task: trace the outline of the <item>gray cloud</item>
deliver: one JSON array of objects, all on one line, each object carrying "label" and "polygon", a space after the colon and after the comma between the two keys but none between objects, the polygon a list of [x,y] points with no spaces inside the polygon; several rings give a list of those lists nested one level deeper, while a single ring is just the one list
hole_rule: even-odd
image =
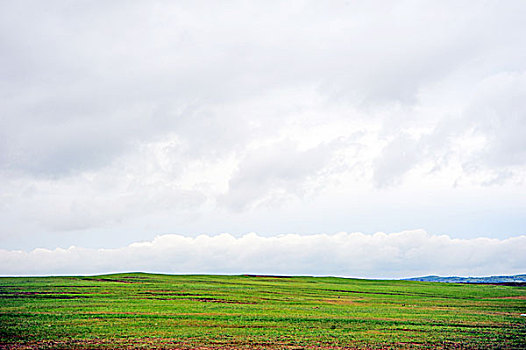
[{"label": "gray cloud", "polygon": [[402,134],[385,146],[380,157],[375,160],[374,167],[374,181],[377,187],[382,187],[392,185],[399,181],[407,171],[411,169],[422,159],[423,151],[418,141],[413,139],[407,135]]},{"label": "gray cloud", "polygon": [[[501,189],[503,207],[511,202],[507,193],[524,193],[525,156],[524,130],[526,51],[523,44],[525,4],[521,1],[500,2],[440,1],[433,2],[339,1],[323,5],[317,2],[235,2],[227,5],[213,2],[60,2],[17,1],[0,3],[0,215],[7,224],[0,228],[0,238],[26,229],[25,222],[35,223],[30,231],[86,230],[103,226],[113,228],[136,217],[162,212],[199,217],[203,210],[241,212],[281,206],[290,201],[329,203],[327,211],[336,211],[370,195],[374,203],[383,203],[388,192],[396,189],[424,197],[420,189],[436,186],[447,191],[452,185],[475,184],[472,190],[490,184]],[[297,218],[309,216],[298,209]]]},{"label": "gray cloud", "polygon": [[501,167],[513,166],[526,164],[526,119],[526,72],[505,72],[490,77],[482,81],[470,108],[468,110],[468,117],[475,132],[487,137],[488,143],[481,152],[480,156],[486,165],[490,167],[496,166]]},{"label": "gray cloud", "polygon": [[[322,93],[331,97],[341,96],[352,102],[368,101],[368,105],[382,105],[382,101],[415,103],[420,88],[441,79],[488,52],[499,39],[502,51],[514,44],[513,37],[493,34],[488,42],[480,41],[481,36],[491,32],[484,20],[506,20],[505,33],[517,18],[489,3],[475,11],[467,4],[458,5],[452,15],[448,3],[438,3],[427,6],[382,3],[383,12],[378,12],[377,4],[347,4],[343,2],[321,9],[313,3],[291,5],[262,3],[249,6],[239,3],[229,8],[210,3],[205,8],[188,2],[148,4],[133,2],[125,6],[57,3],[44,6],[36,2],[3,3],[2,43],[4,55],[2,76],[7,78],[1,93],[10,97],[0,106],[7,117],[2,121],[4,165],[36,174],[62,174],[105,166],[136,142],[148,142],[171,131],[185,137],[193,145],[190,149],[211,149],[220,145],[244,146],[252,129],[246,127],[250,107],[244,111],[245,117],[222,115],[211,116],[210,109],[217,105],[239,101],[276,89],[309,85],[319,86]],[[268,116],[260,120],[266,124]]]},{"label": "gray cloud", "polygon": [[323,173],[332,156],[331,145],[321,145],[315,148],[304,150],[298,150],[296,145],[290,142],[282,142],[267,147],[263,147],[247,153],[240,162],[238,171],[233,175],[229,183],[229,191],[220,198],[221,202],[236,210],[242,209],[262,199],[272,200],[272,196],[287,195],[301,195],[308,190],[304,189],[305,183],[309,178],[316,177]]},{"label": "gray cloud", "polygon": [[[492,173],[491,179],[481,180],[481,184],[501,184],[508,179],[522,180],[521,172],[526,164],[526,111],[526,85],[525,72],[502,72],[483,79],[475,86],[472,96],[464,109],[458,111],[459,115],[455,117],[448,116],[441,118],[432,130],[416,138],[407,135],[402,128],[384,148],[381,154],[374,162],[374,183],[380,187],[399,183],[406,172],[426,161],[434,163],[433,170],[436,171],[454,161],[459,161],[466,173],[474,175],[487,171]],[[463,148],[462,141],[473,139],[476,145]],[[384,131],[389,136],[393,135]]]}]

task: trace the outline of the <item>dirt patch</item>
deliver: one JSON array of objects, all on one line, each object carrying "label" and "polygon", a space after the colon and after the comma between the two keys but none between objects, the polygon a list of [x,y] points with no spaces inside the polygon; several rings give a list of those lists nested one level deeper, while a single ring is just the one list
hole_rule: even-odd
[{"label": "dirt patch", "polygon": [[358,294],[381,295],[390,295],[407,296],[422,297],[429,298],[452,299],[471,299],[473,298],[463,297],[456,297],[440,295],[430,295],[422,293],[415,293],[393,292],[375,292],[363,291],[343,290],[328,290],[332,292],[349,293]]},{"label": "dirt patch", "polygon": [[199,295],[194,293],[179,292],[171,291],[145,291],[143,292],[139,292],[136,294],[142,295],[155,296],[159,296],[161,297],[166,296],[170,296],[177,297],[175,296],[182,297],[199,297]]},{"label": "dirt patch", "polygon": [[363,294],[383,295],[411,295],[413,294],[405,293],[385,292],[372,292],[362,291],[342,290],[331,290],[329,291],[336,292],[344,293]]},{"label": "dirt patch", "polygon": [[18,292],[6,293],[9,294],[28,295],[69,295],[74,294],[72,295],[79,294],[83,294],[85,293],[75,292],[59,292],[45,291],[42,291],[38,292]]},{"label": "dirt patch", "polygon": [[257,304],[254,302],[246,302],[238,301],[228,300],[213,298],[203,297],[205,298],[193,298],[190,300],[200,301],[198,302],[215,303],[234,304]]},{"label": "dirt patch", "polygon": [[43,298],[52,299],[69,299],[86,298],[91,297],[87,295],[81,295],[84,293],[74,292],[49,292],[45,291],[41,292],[22,292],[17,291],[17,292],[1,292],[2,298],[16,298],[28,296],[29,297]]},{"label": "dirt patch", "polygon": [[82,314],[91,315],[167,315],[164,313],[144,312],[135,312],[115,311],[84,311],[86,312],[82,312]]},{"label": "dirt patch", "polygon": [[60,288],[64,288],[77,289],[92,289],[96,288],[96,286],[86,285],[54,285],[51,287],[56,289]]},{"label": "dirt patch", "polygon": [[178,300],[180,301],[189,300],[207,303],[211,303],[234,304],[256,304],[256,302],[252,302],[231,300],[222,299],[207,297],[201,297],[198,295],[192,294],[189,298],[185,296],[181,297],[182,296],[176,294],[174,295],[166,294],[168,295],[158,295],[152,294],[154,295],[148,295],[144,297],[137,297],[133,299],[148,300],[161,300],[170,301]]},{"label": "dirt patch", "polygon": [[500,297],[490,298],[493,299],[501,299],[518,300],[526,300],[526,295],[522,296],[512,296]]},{"label": "dirt patch", "polygon": [[84,278],[83,280],[89,281],[106,282],[128,283],[142,283],[141,281],[127,280],[123,279],[119,279],[101,278]]},{"label": "dirt patch", "polygon": [[0,344],[0,349],[20,350],[33,349],[150,349],[154,348],[165,349],[190,349],[203,350],[264,349],[284,349],[288,350],[313,349],[351,349],[355,348],[364,349],[368,348],[363,346],[355,347],[349,347],[326,345],[298,345],[282,343],[260,342],[219,341],[204,343],[198,340],[192,340],[144,338],[140,339],[85,339],[81,340],[71,339],[60,341],[42,341],[22,343],[16,343]]},{"label": "dirt patch", "polygon": [[351,300],[345,299],[324,299],[326,300],[322,300],[322,302],[338,305],[349,305],[356,304],[356,302]]}]

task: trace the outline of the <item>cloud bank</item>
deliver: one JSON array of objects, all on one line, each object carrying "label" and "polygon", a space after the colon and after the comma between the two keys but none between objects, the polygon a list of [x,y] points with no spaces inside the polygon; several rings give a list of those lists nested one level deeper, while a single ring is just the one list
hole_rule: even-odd
[{"label": "cloud bank", "polygon": [[138,271],[172,273],[215,273],[238,274],[245,273],[299,275],[330,275],[352,277],[387,278],[397,278],[431,274],[473,276],[478,275],[524,273],[526,268],[526,235],[505,239],[478,238],[474,239],[454,239],[445,235],[431,235],[422,230],[415,230],[389,234],[379,233],[371,235],[360,233],[348,233],[304,235],[291,234],[267,237],[251,233],[238,237],[226,233],[215,236],[201,235],[193,238],[174,234],[160,235],[151,241],[134,243],[122,248],[112,249],[87,249],[73,246],[67,249],[35,249],[29,252],[0,250],[0,275],[11,275],[92,274],[123,271]]}]

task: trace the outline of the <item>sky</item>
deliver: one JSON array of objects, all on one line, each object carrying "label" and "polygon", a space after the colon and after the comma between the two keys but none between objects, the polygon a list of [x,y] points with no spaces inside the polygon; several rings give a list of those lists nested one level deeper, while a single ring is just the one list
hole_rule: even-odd
[{"label": "sky", "polygon": [[372,278],[402,278],[429,274],[477,276],[526,272],[526,8],[525,1],[249,1],[20,1],[0,1],[0,275],[86,274],[125,271],[176,273],[248,273],[326,275]]}]

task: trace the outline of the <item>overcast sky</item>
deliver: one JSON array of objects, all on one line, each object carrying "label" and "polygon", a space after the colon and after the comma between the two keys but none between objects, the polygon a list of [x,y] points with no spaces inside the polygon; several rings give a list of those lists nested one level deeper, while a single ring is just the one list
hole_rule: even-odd
[{"label": "overcast sky", "polygon": [[522,1],[228,1],[19,1],[0,1],[0,274],[90,273],[131,270],[177,272],[327,274],[360,277],[405,277],[429,273],[475,275],[526,272],[526,3]]}]

